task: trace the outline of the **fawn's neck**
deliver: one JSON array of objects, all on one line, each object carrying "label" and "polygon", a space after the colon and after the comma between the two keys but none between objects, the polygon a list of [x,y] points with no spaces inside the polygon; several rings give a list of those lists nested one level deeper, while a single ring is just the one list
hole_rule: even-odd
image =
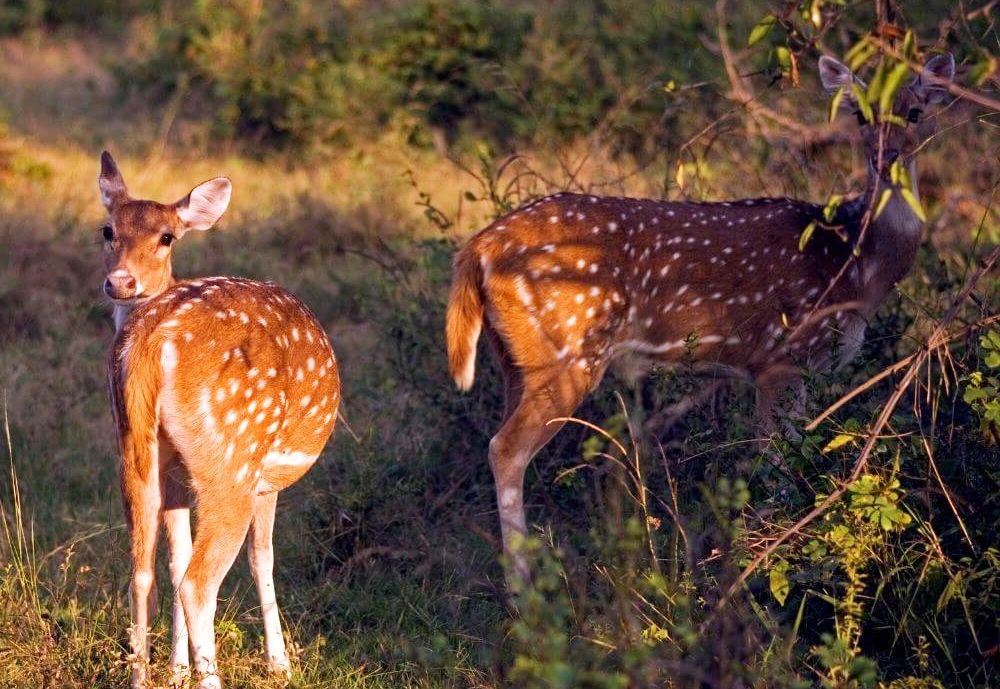
[{"label": "fawn's neck", "polygon": [[[869,305],[869,311],[873,312],[884,297],[909,271],[914,261],[921,240],[922,228],[921,221],[897,188],[892,189],[891,198],[878,217],[871,221],[860,252],[859,262],[862,300]],[[862,198],[871,208],[876,206],[884,190],[892,187],[876,173],[870,169],[868,189]],[[915,198],[919,199],[916,187],[916,170],[912,161],[908,167],[913,186],[911,190]]]},{"label": "fawn's neck", "polygon": [[120,332],[125,322],[134,310],[165,291],[178,282],[172,275],[169,275],[161,290],[155,294],[139,299],[133,299],[127,302],[114,302],[113,313],[116,333]]}]

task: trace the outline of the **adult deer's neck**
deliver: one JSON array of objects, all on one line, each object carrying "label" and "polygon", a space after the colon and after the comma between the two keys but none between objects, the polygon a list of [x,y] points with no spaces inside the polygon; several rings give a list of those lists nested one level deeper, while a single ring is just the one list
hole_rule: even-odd
[{"label": "adult deer's neck", "polygon": [[[922,223],[898,188],[892,188],[892,194],[888,203],[877,218],[873,219],[866,232],[859,259],[861,283],[861,297],[869,306],[869,315],[874,312],[883,298],[909,271],[915,259],[922,235]],[[865,203],[874,209],[885,190],[892,187],[870,167],[868,188],[864,196]],[[913,185],[911,190],[915,198],[919,199],[916,184],[916,167],[912,161],[909,165],[909,175]]]}]

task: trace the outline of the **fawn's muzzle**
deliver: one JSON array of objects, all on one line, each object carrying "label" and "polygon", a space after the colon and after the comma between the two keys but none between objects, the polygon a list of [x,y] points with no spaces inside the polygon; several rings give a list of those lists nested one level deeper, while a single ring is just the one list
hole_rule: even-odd
[{"label": "fawn's muzzle", "polygon": [[124,271],[116,271],[107,276],[103,288],[105,293],[110,297],[117,300],[129,299],[137,296],[137,279]]}]

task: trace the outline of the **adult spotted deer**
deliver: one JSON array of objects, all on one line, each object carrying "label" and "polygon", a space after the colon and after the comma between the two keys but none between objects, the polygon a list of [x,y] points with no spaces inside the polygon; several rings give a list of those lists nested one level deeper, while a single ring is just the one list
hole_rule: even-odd
[{"label": "adult spotted deer", "polygon": [[[513,555],[515,574],[527,578],[525,562],[512,547],[526,531],[522,480],[529,461],[563,425],[552,420],[569,416],[601,379],[610,362],[626,354],[667,365],[683,362],[742,375],[756,385],[758,417],[765,431],[774,429],[777,399],[790,390],[799,401],[804,393],[801,371],[831,368],[850,359],[861,345],[866,324],[890,289],[909,271],[921,239],[921,224],[890,168],[898,160],[916,180],[912,157],[935,129],[933,106],[943,100],[955,67],[951,55],[931,57],[921,72],[896,95],[892,117],[865,121],[851,85],[860,81],[845,65],[825,56],[818,61],[821,79],[828,92],[842,92],[841,105],[858,113],[868,166],[867,192],[840,205],[832,222],[826,222],[822,207],[801,200],[764,198],[714,203],[669,202],[560,193],[534,202],[501,218],[471,238],[455,258],[446,329],[449,369],[460,391],[473,384],[477,340],[484,329],[501,365],[505,382],[505,406],[502,425],[489,444],[489,460],[494,475],[505,551]],[[811,222],[822,225],[800,251],[800,237]],[[889,199],[876,215],[871,207],[889,189]]]},{"label": "adult spotted deer", "polygon": [[[232,183],[222,176],[200,184],[177,203],[165,204],[132,198],[111,155],[101,154],[100,196],[110,218],[103,228],[106,277],[103,290],[113,301],[117,332],[108,363],[109,387],[121,453],[120,486],[132,543],[130,644],[134,659],[132,687],[145,686],[149,680],[149,619],[156,609],[154,564],[160,520],[164,523],[170,554],[169,569],[174,591],[172,645],[169,666],[172,686],[186,685],[189,675],[189,644],[200,689],[219,688],[213,623],[219,586],[245,540],[260,599],[268,665],[277,672],[289,673],[273,582],[272,529],[278,492],[302,476],[316,460],[334,427],[339,401],[339,373],[331,345],[319,322],[301,301],[274,284],[224,276],[178,281],[172,276],[171,257],[174,242],[190,230],[209,230],[228,208]],[[192,497],[197,507],[197,530],[192,544],[189,514]]]}]

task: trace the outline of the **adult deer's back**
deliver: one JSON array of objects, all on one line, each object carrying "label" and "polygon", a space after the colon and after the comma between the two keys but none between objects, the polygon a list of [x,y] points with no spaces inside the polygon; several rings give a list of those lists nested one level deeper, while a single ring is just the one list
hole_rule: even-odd
[{"label": "adult deer's back", "polygon": [[[858,198],[841,204],[829,220],[819,205],[791,199],[750,199],[718,203],[689,203],[564,194],[544,198],[503,217],[473,237],[457,255],[447,318],[449,370],[462,391],[473,385],[476,341],[483,329],[500,360],[505,376],[505,412],[502,426],[490,443],[489,456],[495,479],[505,547],[509,551],[526,529],[522,495],[523,473],[530,459],[562,426],[551,419],[569,416],[614,360],[625,355],[667,365],[683,363],[749,378],[758,390],[758,414],[764,430],[774,429],[776,401],[789,391],[802,403],[802,369],[823,369],[850,360],[862,342],[866,322],[890,289],[909,271],[919,245],[921,225],[902,188],[889,180],[893,163],[908,169],[914,182],[913,155],[934,129],[932,107],[945,93],[936,79],[950,80],[955,69],[951,56],[937,56],[897,95],[893,117],[868,123],[859,116],[869,170],[868,190]],[[819,64],[823,83],[829,91],[843,90],[842,107],[859,111],[850,85],[858,80],[842,63],[823,57]],[[811,224],[818,228],[800,251],[802,232]],[[877,215],[871,209],[886,189],[889,199]],[[515,557],[519,575],[526,576],[523,560]]]}]

